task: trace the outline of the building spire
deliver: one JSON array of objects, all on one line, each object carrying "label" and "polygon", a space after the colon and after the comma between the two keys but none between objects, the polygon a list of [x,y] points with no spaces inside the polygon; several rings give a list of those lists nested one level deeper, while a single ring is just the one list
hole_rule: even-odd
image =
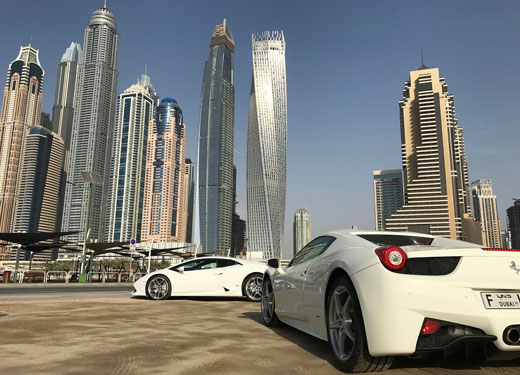
[{"label": "building spire", "polygon": [[147,75],[147,64],[145,64],[144,73],[144,75]]},{"label": "building spire", "polygon": [[104,8],[107,8],[106,0],[104,0]]},{"label": "building spire", "polygon": [[428,66],[424,65],[423,53],[423,49],[421,47],[421,65],[418,70],[431,69]]}]

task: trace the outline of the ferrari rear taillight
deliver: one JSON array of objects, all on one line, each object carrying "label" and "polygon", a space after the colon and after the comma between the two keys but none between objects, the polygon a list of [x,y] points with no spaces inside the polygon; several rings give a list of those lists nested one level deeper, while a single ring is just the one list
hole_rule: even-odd
[{"label": "ferrari rear taillight", "polygon": [[428,319],[425,319],[423,325],[421,329],[421,333],[424,335],[429,335],[435,333],[439,328],[441,324],[438,320]]},{"label": "ferrari rear taillight", "polygon": [[392,271],[397,271],[401,269],[405,266],[407,258],[406,254],[400,247],[396,246],[388,246],[386,247],[382,247],[375,249],[375,253],[379,258],[382,264],[388,269]]}]

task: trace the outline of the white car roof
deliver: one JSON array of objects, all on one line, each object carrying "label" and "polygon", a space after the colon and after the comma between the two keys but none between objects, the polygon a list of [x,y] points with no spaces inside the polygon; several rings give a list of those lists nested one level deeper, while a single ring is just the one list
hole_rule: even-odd
[{"label": "white car roof", "polygon": [[225,256],[206,256],[202,257],[198,257],[186,260],[180,263],[184,263],[189,261],[205,259],[227,259],[242,263],[263,263],[265,262],[252,261],[252,260],[237,258]]}]

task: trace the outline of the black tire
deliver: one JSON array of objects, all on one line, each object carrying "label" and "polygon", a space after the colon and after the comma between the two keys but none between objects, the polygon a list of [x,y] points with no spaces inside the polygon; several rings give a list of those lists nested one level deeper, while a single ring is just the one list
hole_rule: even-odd
[{"label": "black tire", "polygon": [[262,284],[263,275],[260,273],[254,273],[247,276],[244,280],[242,286],[242,294],[248,301],[253,302],[260,302],[262,297],[262,292],[263,282]]},{"label": "black tire", "polygon": [[275,327],[283,325],[276,314],[275,309],[275,299],[274,292],[271,280],[269,276],[265,275],[263,280],[262,289],[261,311],[262,319],[265,325],[269,327]]},{"label": "black tire", "polygon": [[373,372],[388,369],[392,363],[393,357],[374,357],[369,354],[363,319],[360,306],[355,289],[349,279],[345,276],[340,276],[333,281],[329,288],[326,299],[326,320],[328,340],[332,356],[333,362],[338,369],[347,372]]},{"label": "black tire", "polygon": [[149,299],[156,300],[163,300],[168,299],[171,295],[172,288],[168,277],[159,273],[158,275],[155,275],[148,280],[146,286],[146,294]]}]

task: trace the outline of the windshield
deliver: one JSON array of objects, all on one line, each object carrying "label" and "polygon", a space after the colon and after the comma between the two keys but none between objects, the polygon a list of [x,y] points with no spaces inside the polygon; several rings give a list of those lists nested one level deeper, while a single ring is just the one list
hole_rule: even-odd
[{"label": "windshield", "polygon": [[356,234],[357,236],[367,240],[377,245],[382,246],[398,246],[421,245],[430,245],[434,238],[418,236],[403,235],[381,234]]}]

